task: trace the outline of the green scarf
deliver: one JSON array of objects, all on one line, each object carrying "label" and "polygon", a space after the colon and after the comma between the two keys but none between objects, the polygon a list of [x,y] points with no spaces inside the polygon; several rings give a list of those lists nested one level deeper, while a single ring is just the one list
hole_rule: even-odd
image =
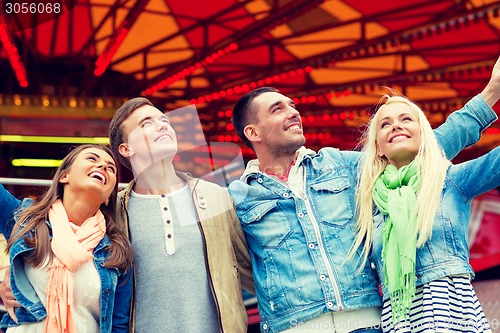
[{"label": "green scarf", "polygon": [[417,171],[418,167],[416,158],[410,164],[399,169],[389,164],[375,183],[373,193],[374,202],[382,213],[388,216],[384,224],[382,234],[382,256],[384,268],[384,280],[389,292],[392,310],[393,324],[407,318],[416,289],[415,267],[417,234],[416,225],[416,217],[413,213],[416,201],[416,194],[421,182],[421,175]]}]

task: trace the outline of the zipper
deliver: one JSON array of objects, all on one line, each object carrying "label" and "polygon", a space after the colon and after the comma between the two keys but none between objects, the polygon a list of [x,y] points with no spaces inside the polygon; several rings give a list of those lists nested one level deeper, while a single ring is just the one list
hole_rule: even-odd
[{"label": "zipper", "polygon": [[325,264],[333,288],[339,311],[343,311],[343,306],[339,289],[331,266],[325,251],[322,240],[318,224],[316,220],[306,194],[306,180],[305,173],[306,171],[304,167],[303,182],[303,186],[302,199],[304,200],[307,212],[310,217],[310,220],[314,230],[316,237],[318,241],[318,245],[321,256]]}]

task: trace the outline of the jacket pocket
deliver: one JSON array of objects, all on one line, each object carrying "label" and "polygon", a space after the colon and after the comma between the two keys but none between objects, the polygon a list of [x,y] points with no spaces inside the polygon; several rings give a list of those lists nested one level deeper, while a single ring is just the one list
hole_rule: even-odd
[{"label": "jacket pocket", "polygon": [[250,234],[254,241],[264,248],[278,248],[290,234],[292,230],[287,216],[280,205],[279,200],[272,200],[259,203],[257,203],[241,214],[242,218],[243,228],[246,229],[247,234]]},{"label": "jacket pocket", "polygon": [[352,219],[354,215],[354,207],[352,201],[354,196],[353,189],[347,177],[337,177],[325,181],[319,182],[310,186],[312,193],[313,210],[324,224],[342,228],[346,226]]}]

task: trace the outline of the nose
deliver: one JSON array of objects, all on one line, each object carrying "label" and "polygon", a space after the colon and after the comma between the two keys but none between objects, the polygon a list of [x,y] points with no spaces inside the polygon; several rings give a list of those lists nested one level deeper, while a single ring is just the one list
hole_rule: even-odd
[{"label": "nose", "polygon": [[163,129],[167,129],[167,125],[164,121],[160,120],[155,120],[155,124],[156,128],[157,131],[161,131]]},{"label": "nose", "polygon": [[106,172],[108,167],[107,163],[106,163],[103,161],[101,161],[97,166],[98,169],[104,169],[102,170]]},{"label": "nose", "polygon": [[392,128],[391,131],[394,131],[398,129],[402,129],[401,124],[400,122],[396,120],[396,122],[395,120],[392,124]]},{"label": "nose", "polygon": [[289,114],[290,118],[300,117],[300,114],[298,110],[290,106],[288,107],[289,111]]}]

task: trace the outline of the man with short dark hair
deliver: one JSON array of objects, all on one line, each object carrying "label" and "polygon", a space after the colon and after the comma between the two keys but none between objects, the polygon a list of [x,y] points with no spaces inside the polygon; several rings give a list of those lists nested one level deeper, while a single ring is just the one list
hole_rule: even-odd
[{"label": "man with short dark hair", "polygon": [[[261,332],[380,332],[380,315],[381,299],[375,274],[368,263],[360,268],[361,251],[356,252],[352,261],[347,260],[356,235],[355,195],[358,178],[358,165],[361,155],[357,152],[325,148],[315,152],[304,147],[305,141],[300,114],[292,100],[269,86],[255,90],[242,97],[236,104],[233,111],[233,124],[238,135],[255,151],[257,159],[249,162],[242,177],[230,185],[229,189],[246,236],[254,269],[253,273],[261,320]],[[497,60],[490,81],[482,93],[467,103],[462,110],[453,113],[435,133],[448,158],[452,158],[464,148],[477,142],[481,132],[497,118],[491,107],[500,98],[500,64]],[[374,219],[382,219],[378,214]]]}]

